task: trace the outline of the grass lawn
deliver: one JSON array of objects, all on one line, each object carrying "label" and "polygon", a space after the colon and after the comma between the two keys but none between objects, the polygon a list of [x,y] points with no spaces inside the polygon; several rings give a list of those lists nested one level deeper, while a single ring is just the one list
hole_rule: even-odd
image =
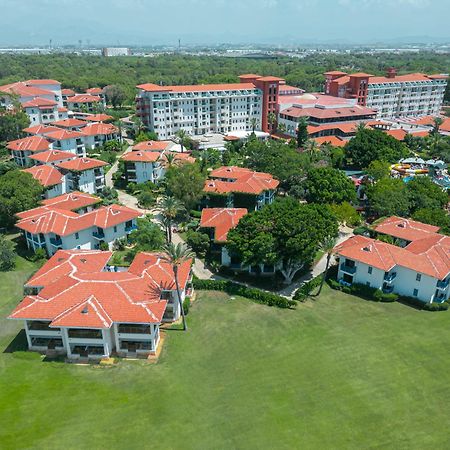
[{"label": "grass lawn", "polygon": [[[442,449],[450,447],[450,436],[446,426],[450,412],[450,385],[447,381],[450,365],[450,357],[447,345],[450,335],[450,313],[418,311],[400,304],[381,304],[364,301],[325,287],[321,298],[301,305],[293,311],[270,308],[239,298],[232,300],[223,293],[200,293],[188,316],[189,332],[169,331],[160,362],[154,366],[142,361],[123,361],[113,367],[88,367],[41,361],[40,355],[24,352],[2,353],[20,328],[21,324],[1,319],[0,328],[0,448],[121,448],[125,449],[156,448],[228,449],[232,448],[377,449]],[[20,299],[23,280],[34,269],[33,265],[22,261],[17,271],[0,275],[0,314],[3,318]]]}]

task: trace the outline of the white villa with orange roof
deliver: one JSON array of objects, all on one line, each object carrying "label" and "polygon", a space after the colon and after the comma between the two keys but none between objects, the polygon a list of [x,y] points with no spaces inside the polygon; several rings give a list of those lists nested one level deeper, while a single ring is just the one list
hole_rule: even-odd
[{"label": "white villa with orange roof", "polygon": [[449,286],[450,280],[450,238],[438,233],[439,227],[425,224],[411,220],[398,217],[390,217],[375,227],[376,232],[390,236],[395,239],[396,245],[363,236],[354,236],[335,247],[335,252],[339,259],[338,281],[349,284],[357,283],[380,289],[384,292],[389,293],[393,292],[404,296],[416,298],[424,302],[442,302],[448,299],[450,294]]},{"label": "white villa with orange roof", "polygon": [[[180,312],[172,267],[164,259],[161,253],[139,253],[127,270],[119,271],[108,265],[112,252],[90,251],[74,251],[60,250],[25,284],[26,296],[10,315],[10,319],[23,320],[29,350],[64,355],[71,359],[98,359],[116,354],[123,357],[155,354],[160,341],[159,327],[162,322],[177,320]],[[179,267],[178,276],[182,300],[191,290],[191,261],[187,261]]]},{"label": "white villa with orange roof", "polygon": [[47,151],[51,148],[51,144],[48,140],[41,136],[31,136],[8,142],[6,147],[10,151],[13,158],[16,164],[21,167],[28,167],[34,164],[34,161],[30,160],[30,156],[42,152]]},{"label": "white villa with orange roof", "polygon": [[[221,203],[226,203],[218,206],[254,208],[256,210],[261,208],[266,204],[271,204],[274,199],[276,190],[280,182],[267,173],[256,172],[249,169],[233,166],[224,166],[212,171],[209,175],[210,179],[205,181],[204,191],[207,198],[208,207],[217,200]],[[244,197],[254,197],[254,201],[249,204],[248,199],[241,205],[239,193]]]},{"label": "white villa with orange roof", "polygon": [[60,249],[98,249],[101,243],[106,243],[110,249],[115,241],[126,236],[136,228],[136,220],[141,214],[133,209],[117,205],[103,206],[95,209],[92,207],[100,202],[99,198],[80,192],[73,192],[44,201],[42,206],[16,214],[19,219],[16,225],[24,234],[28,247],[34,251],[38,248],[44,248],[50,256]]}]

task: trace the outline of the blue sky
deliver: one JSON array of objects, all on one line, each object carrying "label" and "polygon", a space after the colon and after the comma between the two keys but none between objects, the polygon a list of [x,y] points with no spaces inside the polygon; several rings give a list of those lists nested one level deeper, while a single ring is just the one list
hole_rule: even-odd
[{"label": "blue sky", "polygon": [[186,43],[256,42],[261,43],[296,43],[320,41],[349,42],[388,41],[401,37],[429,36],[439,38],[449,38],[450,0],[0,0],[2,29],[0,33],[0,45],[46,43],[51,37],[54,43],[76,43],[80,38],[84,42],[112,44],[157,44],[176,43],[179,36]]}]

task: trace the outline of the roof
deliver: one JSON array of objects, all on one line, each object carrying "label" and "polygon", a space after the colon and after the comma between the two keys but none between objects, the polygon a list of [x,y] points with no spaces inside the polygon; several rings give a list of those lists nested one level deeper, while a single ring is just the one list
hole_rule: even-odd
[{"label": "roof", "polygon": [[237,90],[252,90],[257,89],[253,83],[240,83],[208,84],[192,85],[170,86],[161,86],[151,83],[146,84],[142,84],[137,86],[137,88],[147,92],[162,92],[166,91],[175,92],[197,92],[214,91]]},{"label": "roof", "polygon": [[75,91],[71,89],[66,88],[61,90],[62,95],[71,96],[75,95]]},{"label": "roof", "polygon": [[62,161],[62,160],[75,158],[77,157],[73,153],[64,151],[56,150],[47,150],[30,156],[31,159],[44,163],[49,163],[57,161]]},{"label": "roof", "polygon": [[355,132],[360,122],[354,121],[349,122],[337,123],[332,123],[315,126],[313,125],[307,125],[307,129],[309,135],[317,133],[321,131],[330,130],[339,130],[345,134],[350,134]]},{"label": "roof", "polygon": [[66,119],[61,120],[53,122],[52,121],[52,125],[55,126],[65,128],[71,128],[76,127],[78,128],[83,127],[87,125],[87,122],[85,121],[73,118],[68,118]]},{"label": "roof", "polygon": [[22,151],[39,152],[47,150],[50,148],[50,143],[44,138],[40,136],[30,136],[24,138],[8,142],[7,147],[10,150]]},{"label": "roof", "polygon": [[56,101],[43,98],[39,97],[35,97],[35,98],[22,104],[22,107],[27,108],[31,108],[35,107],[40,108],[52,107],[58,105]]},{"label": "roof", "polygon": [[300,117],[311,117],[323,119],[340,118],[350,117],[359,116],[376,115],[376,111],[367,107],[356,105],[340,108],[320,108],[316,107],[308,108],[301,108],[294,105],[294,106],[281,111],[280,113],[288,116],[297,118]]},{"label": "roof", "polygon": [[18,82],[9,84],[0,86],[0,92],[11,93],[17,95],[21,97],[34,97],[44,95],[49,95],[54,96],[54,93],[51,91],[43,89],[33,86],[29,86],[23,82]]},{"label": "roof", "polygon": [[103,123],[99,122],[96,122],[89,124],[82,130],[83,134],[91,136],[98,135],[105,135],[114,134],[119,132],[119,129],[115,126],[111,124]]},{"label": "roof", "polygon": [[114,117],[106,114],[100,113],[98,114],[87,114],[83,117],[85,121],[92,122],[105,122],[114,119]]},{"label": "roof", "polygon": [[413,241],[427,237],[431,234],[438,233],[440,227],[419,222],[416,221],[395,216],[393,216],[384,220],[375,227],[375,231],[409,241]]},{"label": "roof", "polygon": [[215,228],[214,240],[220,242],[226,242],[228,231],[236,226],[241,218],[249,212],[244,208],[204,208],[201,215],[200,226],[206,228]]},{"label": "roof", "polygon": [[91,158],[85,157],[81,158],[76,158],[72,160],[62,162],[57,165],[60,168],[65,169],[71,171],[83,171],[105,166],[108,164],[103,161]]},{"label": "roof", "polygon": [[136,218],[140,216],[139,212],[133,209],[115,204],[104,206],[84,214],[78,214],[67,209],[61,209],[61,204],[57,203],[53,205],[45,205],[26,212],[20,213],[21,219],[17,222],[16,226],[21,229],[29,232],[33,234],[46,234],[53,233],[62,236],[67,236],[72,234],[92,227],[109,228]]},{"label": "roof", "polygon": [[86,94],[87,93],[92,95],[101,94],[103,93],[103,89],[102,89],[98,87],[94,87],[86,90]]},{"label": "roof", "polygon": [[327,71],[329,72],[325,72],[324,75],[347,75],[347,73],[346,72],[338,71]]},{"label": "roof", "polygon": [[152,162],[156,162],[161,157],[161,153],[152,151],[133,151],[131,152],[126,153],[119,158],[123,160],[123,161],[136,162],[145,162],[149,163]]},{"label": "roof", "polygon": [[48,165],[40,165],[38,166],[34,166],[30,168],[22,170],[31,174],[41,185],[45,187],[52,186],[62,183],[62,175],[57,169],[52,166]]},{"label": "roof", "polygon": [[28,80],[24,82],[28,85],[58,85],[62,84],[58,81],[53,79],[31,79],[33,80]]},{"label": "roof", "polygon": [[[430,81],[436,79],[435,75],[428,76],[428,75],[421,73],[410,73],[412,74],[401,75],[397,75],[393,78],[389,78],[384,76],[372,76],[369,80],[369,84],[374,84],[400,82],[407,82],[426,81]],[[437,78],[446,78],[446,76],[438,76]]]},{"label": "roof", "polygon": [[133,152],[134,151],[155,151],[160,152],[167,149],[167,147],[173,142],[169,141],[158,141],[150,140],[148,141],[144,141],[137,144],[132,147]]},{"label": "roof", "polygon": [[40,134],[44,134],[55,131],[59,131],[58,127],[46,125],[41,124],[31,127],[30,127],[23,129],[23,131],[29,134],[37,135]]},{"label": "roof", "polygon": [[79,103],[85,103],[98,102],[102,99],[98,96],[87,94],[77,94],[73,96],[68,98],[67,101],[68,104]]},{"label": "roof", "polygon": [[385,131],[385,133],[391,136],[400,141],[403,141],[408,133],[405,130],[401,129],[393,129]]},{"label": "roof", "polygon": [[174,163],[195,163],[196,159],[196,158],[191,155],[190,153],[186,152],[180,153],[182,152],[165,152],[162,158],[167,160],[167,155],[173,155],[174,157]]},{"label": "roof", "polygon": [[[129,323],[160,323],[168,302],[161,299],[161,292],[166,289],[174,290],[174,275],[170,264],[165,261],[162,253],[138,253],[127,272],[108,272],[103,270],[111,256],[111,252],[73,250],[60,250],[28,281],[27,286],[42,287],[38,295],[25,297],[8,318],[51,320],[51,327],[68,327],[109,328],[114,322]],[[190,272],[192,261],[188,260],[180,266],[178,275],[181,288],[185,288]]]},{"label": "roof", "polygon": [[[224,166],[214,170],[210,174],[210,179],[205,181],[204,191],[206,192],[224,194],[234,192],[242,192],[257,195],[267,190],[273,190],[279,185],[279,181],[273,178],[271,174],[259,172],[255,172],[249,169],[232,166]],[[227,181],[221,180],[222,179],[227,179]]]},{"label": "roof", "polygon": [[51,139],[56,140],[63,140],[72,139],[83,138],[85,135],[79,131],[62,129],[58,129],[58,131],[55,131],[45,132],[45,136]]},{"label": "roof", "polygon": [[336,147],[344,147],[346,144],[348,142],[336,136],[321,136],[323,137],[319,137],[313,138],[316,143],[320,145],[328,143]]}]

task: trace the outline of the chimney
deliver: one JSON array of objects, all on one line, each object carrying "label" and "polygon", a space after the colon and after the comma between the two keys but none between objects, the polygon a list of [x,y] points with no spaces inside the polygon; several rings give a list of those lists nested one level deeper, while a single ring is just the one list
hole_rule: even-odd
[{"label": "chimney", "polygon": [[391,79],[396,77],[397,73],[397,72],[396,68],[392,67],[391,67],[387,69],[386,73],[386,77]]}]

